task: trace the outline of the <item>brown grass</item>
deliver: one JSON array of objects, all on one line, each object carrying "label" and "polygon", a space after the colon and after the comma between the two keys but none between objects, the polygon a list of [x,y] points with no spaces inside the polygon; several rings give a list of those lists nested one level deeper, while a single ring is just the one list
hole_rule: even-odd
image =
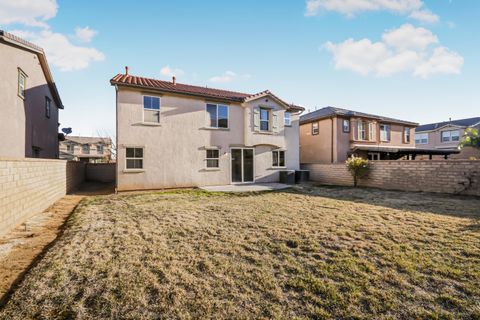
[{"label": "brown grass", "polygon": [[84,201],[70,219],[64,235],[29,274],[0,314],[1,319],[56,319],[71,318],[86,319],[109,318],[135,319],[148,318],[223,318],[228,319],[263,318],[300,319],[304,318],[393,319],[416,318],[443,319],[480,318],[480,199],[362,189],[306,186],[289,191],[252,194],[226,194],[189,191],[94,197]]}]

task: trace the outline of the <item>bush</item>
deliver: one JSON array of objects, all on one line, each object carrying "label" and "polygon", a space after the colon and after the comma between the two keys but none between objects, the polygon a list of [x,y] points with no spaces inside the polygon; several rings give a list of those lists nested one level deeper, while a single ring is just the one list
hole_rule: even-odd
[{"label": "bush", "polygon": [[346,162],[347,167],[353,178],[354,182],[354,187],[357,187],[358,183],[358,179],[362,178],[363,177],[368,173],[369,167],[369,161],[365,159],[363,159],[359,157],[351,156],[353,157],[348,158]]},{"label": "bush", "polygon": [[459,147],[462,148],[468,146],[469,146],[480,149],[480,137],[479,130],[475,128],[467,128],[460,142]]}]

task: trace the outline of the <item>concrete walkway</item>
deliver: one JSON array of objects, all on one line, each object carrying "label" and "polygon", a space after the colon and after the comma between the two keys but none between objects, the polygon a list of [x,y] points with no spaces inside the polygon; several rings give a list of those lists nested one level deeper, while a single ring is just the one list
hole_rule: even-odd
[{"label": "concrete walkway", "polygon": [[252,184],[236,184],[217,186],[207,186],[199,188],[206,191],[215,192],[248,192],[269,191],[278,190],[290,188],[291,186],[286,184],[278,183],[256,183]]}]

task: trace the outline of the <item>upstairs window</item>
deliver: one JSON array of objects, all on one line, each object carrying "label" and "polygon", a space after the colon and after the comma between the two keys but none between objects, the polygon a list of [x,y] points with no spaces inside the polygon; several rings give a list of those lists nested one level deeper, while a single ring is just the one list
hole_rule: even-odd
[{"label": "upstairs window", "polygon": [[406,127],[404,129],[404,143],[410,143],[410,128]]},{"label": "upstairs window", "polygon": [[361,140],[362,141],[366,140],[366,123],[363,121],[358,121],[357,124],[357,140]]},{"label": "upstairs window", "polygon": [[149,123],[159,123],[160,121],[160,99],[159,97],[151,96],[144,96],[143,98],[144,116],[144,122]]},{"label": "upstairs window", "polygon": [[285,167],[285,151],[281,150],[274,150],[276,151],[272,151],[272,167]]},{"label": "upstairs window", "polygon": [[219,104],[207,104],[206,106],[206,110],[209,117],[209,127],[214,128],[228,128],[228,115],[229,113],[228,106]]},{"label": "upstairs window", "polygon": [[99,154],[103,154],[104,152],[104,146],[102,145],[97,145],[97,153]]},{"label": "upstairs window", "polygon": [[418,144],[428,144],[428,133],[416,133],[415,136],[415,143]]},{"label": "upstairs window", "polygon": [[345,119],[343,121],[343,132],[345,133],[349,133],[350,131],[350,121]]},{"label": "upstairs window", "polygon": [[368,133],[369,141],[375,141],[376,139],[376,123],[370,122],[368,125]]},{"label": "upstairs window", "polygon": [[452,131],[442,131],[441,134],[441,140],[442,142],[459,141],[460,137],[459,131],[458,130],[454,130]]},{"label": "upstairs window", "polygon": [[90,152],[90,146],[87,144],[83,144],[82,147],[82,153],[87,154],[91,153]]},{"label": "upstairs window", "polygon": [[380,124],[380,138],[382,142],[386,142],[390,141],[390,125],[386,124]]},{"label": "upstairs window", "polygon": [[18,96],[22,98],[23,99],[25,99],[26,84],[26,80],[27,76],[19,67],[18,70]]},{"label": "upstairs window", "polygon": [[291,126],[291,113],[289,112],[285,112],[284,115],[284,125],[287,126]]},{"label": "upstairs window", "polygon": [[51,114],[51,99],[49,97],[45,97],[45,114],[46,118],[50,118]]},{"label": "upstairs window", "polygon": [[126,169],[143,169],[143,161],[144,155],[143,148],[134,147],[132,148],[126,148]]},{"label": "upstairs window", "polygon": [[260,130],[263,131],[270,131],[270,111],[272,110],[265,108],[260,108]]},{"label": "upstairs window", "polygon": [[68,143],[67,146],[67,152],[72,153],[74,153],[75,145],[74,143]]},{"label": "upstairs window", "polygon": [[206,167],[209,168],[219,168],[219,150],[215,149],[208,149],[210,150],[206,150]]},{"label": "upstairs window", "polygon": [[317,122],[313,122],[312,125],[312,135],[318,135],[319,133],[319,123]]}]

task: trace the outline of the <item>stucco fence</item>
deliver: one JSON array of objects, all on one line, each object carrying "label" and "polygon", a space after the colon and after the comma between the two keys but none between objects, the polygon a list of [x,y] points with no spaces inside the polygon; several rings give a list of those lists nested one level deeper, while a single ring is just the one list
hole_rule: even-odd
[{"label": "stucco fence", "polygon": [[[480,160],[423,160],[421,161],[370,161],[370,168],[369,172],[366,176],[359,180],[359,186],[372,187],[394,190],[413,191],[470,195],[480,196]],[[353,180],[344,163],[338,164],[301,164],[302,169],[310,170],[310,180],[323,184],[332,185],[353,186]]]}]

